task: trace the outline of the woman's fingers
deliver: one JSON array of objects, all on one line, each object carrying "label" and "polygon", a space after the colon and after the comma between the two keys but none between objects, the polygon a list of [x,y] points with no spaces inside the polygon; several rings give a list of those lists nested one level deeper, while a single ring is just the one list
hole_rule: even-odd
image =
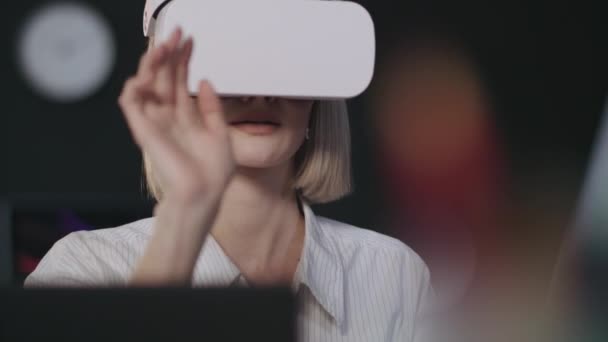
[{"label": "woman's fingers", "polygon": [[153,81],[161,65],[164,63],[168,56],[168,50],[166,44],[162,44],[153,48],[149,51],[143,54],[140,60],[137,75],[140,77],[150,81]]},{"label": "woman's fingers", "polygon": [[196,101],[191,96],[188,87],[188,81],[189,65],[193,47],[193,42],[191,37],[182,46],[176,72],[176,118],[179,123],[187,127],[191,127],[199,125],[201,121],[196,105]]},{"label": "woman's fingers", "polygon": [[193,48],[193,41],[190,36],[185,42],[180,49],[179,55],[177,63],[176,74],[176,87],[179,97],[183,98],[188,97],[189,99],[190,95],[188,89],[188,79],[189,65],[192,52]]},{"label": "woman's fingers", "polygon": [[171,36],[166,44],[167,44],[167,53],[168,55],[165,61],[159,69],[155,82],[155,88],[158,95],[164,103],[175,103],[175,84],[177,60],[179,52],[179,48],[182,37],[181,29],[176,29]]},{"label": "woman's fingers", "polygon": [[126,81],[124,90],[119,99],[119,103],[135,141],[138,145],[144,151],[157,163],[163,163],[161,170],[168,174],[184,174],[183,166],[188,164],[188,159],[184,154],[180,147],[176,142],[170,131],[146,112],[145,103],[139,100],[141,97],[140,92],[145,90],[142,86],[142,79],[134,77]]},{"label": "woman's fingers", "polygon": [[198,102],[198,108],[204,124],[213,130],[222,130],[225,128],[226,124],[220,100],[212,86],[208,81],[204,80],[199,83]]},{"label": "woman's fingers", "polygon": [[156,134],[156,127],[145,117],[144,106],[146,95],[146,89],[142,79],[137,77],[134,77],[126,81],[123,91],[119,98],[119,103],[135,141],[141,148],[152,134]]}]

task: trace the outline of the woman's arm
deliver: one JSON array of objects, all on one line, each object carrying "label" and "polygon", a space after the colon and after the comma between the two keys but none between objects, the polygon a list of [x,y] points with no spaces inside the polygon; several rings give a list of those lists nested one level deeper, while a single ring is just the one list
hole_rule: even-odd
[{"label": "woman's arm", "polygon": [[215,217],[216,208],[217,204],[210,203],[206,205],[172,202],[174,203],[160,203],[154,212],[157,218],[155,225],[155,231],[145,250],[144,254],[138,264],[130,281],[130,285],[137,286],[185,286],[190,285],[193,271],[200,251]]},{"label": "woman's arm", "polygon": [[201,82],[197,99],[192,99],[187,88],[188,65],[193,46],[192,39],[182,43],[181,31],[177,30],[168,41],[148,51],[142,58],[137,75],[128,80],[120,97],[119,102],[135,141],[143,152],[150,158],[151,164],[162,188],[163,195],[155,210],[156,221],[154,233],[141,259],[129,284],[137,286],[189,285],[199,252],[215,219],[223,193],[234,171],[234,160],[231,144],[220,101],[209,83]]}]

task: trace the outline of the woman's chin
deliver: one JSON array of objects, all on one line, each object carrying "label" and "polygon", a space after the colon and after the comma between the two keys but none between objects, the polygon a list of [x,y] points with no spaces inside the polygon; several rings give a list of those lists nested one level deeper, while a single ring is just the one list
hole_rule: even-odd
[{"label": "woman's chin", "polygon": [[235,152],[235,160],[237,168],[256,169],[263,169],[272,168],[282,164],[283,160],[280,159],[273,156],[261,153],[257,154],[247,153],[247,154]]},{"label": "woman's chin", "polygon": [[253,168],[271,168],[285,163],[291,159],[297,148],[294,144],[285,143],[285,139],[276,139],[280,137],[254,138],[247,138],[239,137],[233,140],[233,148],[236,165],[240,167]]},{"label": "woman's chin", "polygon": [[296,134],[292,134],[287,130],[280,130],[272,134],[255,136],[257,135],[244,134],[241,132],[232,132],[232,144],[234,153],[235,161],[238,167],[262,169],[273,168],[282,165],[287,164],[293,157],[302,144],[303,138]]}]

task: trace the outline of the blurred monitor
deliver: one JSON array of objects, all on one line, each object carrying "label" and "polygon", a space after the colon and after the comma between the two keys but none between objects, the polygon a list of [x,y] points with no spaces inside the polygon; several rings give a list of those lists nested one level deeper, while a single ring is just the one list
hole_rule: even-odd
[{"label": "blurred monitor", "polygon": [[17,289],[0,291],[0,339],[4,342],[31,341],[60,341],[64,342],[79,341],[202,341],[295,341],[295,301],[289,289],[271,288],[188,289],[184,288],[146,289]]},{"label": "blurred monitor", "polygon": [[608,287],[608,102],[605,108],[603,121],[598,132],[590,166],[581,197],[576,219],[576,229],[573,235],[575,267],[579,268],[576,272],[580,275],[578,293],[582,307],[584,324],[588,327],[589,334],[586,340],[608,340],[608,295],[606,291]]},{"label": "blurred monitor", "polygon": [[605,291],[608,287],[608,101],[607,101],[602,121],[598,128],[589,164],[580,194],[574,219],[572,231],[566,237],[557,267],[552,287],[557,291],[553,293],[560,297],[554,299],[569,302],[574,298],[574,307],[568,307],[569,315],[575,316],[573,323],[578,341],[608,341],[608,326],[605,321],[608,316],[608,295]]}]

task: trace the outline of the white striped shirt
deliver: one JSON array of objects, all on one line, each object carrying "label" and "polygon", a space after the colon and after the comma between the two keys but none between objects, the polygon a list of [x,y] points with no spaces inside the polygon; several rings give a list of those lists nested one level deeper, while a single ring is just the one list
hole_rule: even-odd
[{"label": "white striped shirt", "polygon": [[[428,269],[418,255],[400,241],[369,230],[362,229],[315,215],[308,206],[304,204],[305,222],[305,237],[303,250],[295,275],[293,284],[300,301],[298,324],[300,341],[413,341],[418,317],[421,313],[423,304],[430,293],[430,285]],[[61,286],[122,286],[126,285],[153,232],[154,218],[148,218],[115,228],[71,233],[56,243],[25,282],[26,287]],[[193,277],[193,286],[228,286],[238,283],[244,283],[242,274],[210,234],[198,258]]]}]

